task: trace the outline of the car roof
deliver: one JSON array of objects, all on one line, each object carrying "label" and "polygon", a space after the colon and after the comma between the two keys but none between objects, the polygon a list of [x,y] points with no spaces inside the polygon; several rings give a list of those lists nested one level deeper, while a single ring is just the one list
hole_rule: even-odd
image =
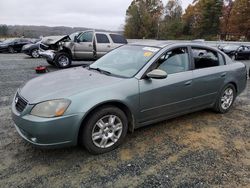
[{"label": "car roof", "polygon": [[99,34],[111,34],[123,36],[124,35],[114,32],[105,31],[97,30],[83,30],[85,31],[81,31],[80,33],[87,32],[91,31]]},{"label": "car roof", "polygon": [[153,47],[164,48],[169,46],[171,47],[185,46],[201,47],[211,49],[218,51],[218,49],[214,47],[212,47],[202,43],[190,42],[175,41],[171,41],[153,40],[145,40],[139,41],[140,40],[133,42],[128,43],[130,44],[128,45],[134,45],[149,46]]},{"label": "car roof", "polygon": [[163,48],[169,45],[174,44],[174,42],[173,41],[169,41],[153,40],[143,40],[139,41],[136,41],[128,44],[133,45],[137,45],[146,46],[150,46],[154,47]]}]

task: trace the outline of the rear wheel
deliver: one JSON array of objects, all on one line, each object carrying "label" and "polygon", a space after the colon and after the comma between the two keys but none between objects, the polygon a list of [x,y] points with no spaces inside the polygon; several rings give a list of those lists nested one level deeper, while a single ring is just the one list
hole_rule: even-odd
[{"label": "rear wheel", "polygon": [[13,48],[14,47],[9,46],[11,47],[8,47],[8,52],[10,53],[14,53],[15,52]]},{"label": "rear wheel", "polygon": [[71,66],[71,57],[68,53],[64,52],[60,52],[56,54],[55,59],[55,65],[60,68],[67,68]]},{"label": "rear wheel", "polygon": [[82,134],[80,135],[82,143],[89,152],[93,154],[99,154],[104,153],[110,151],[114,149],[120,145],[124,139],[127,133],[128,127],[128,123],[127,118],[123,111],[118,108],[111,106],[106,106],[95,111],[91,117],[87,121],[83,128]]},{"label": "rear wheel", "polygon": [[231,108],[233,104],[236,97],[236,90],[234,86],[235,85],[229,84],[225,86],[217,99],[216,103],[214,107],[215,112],[224,113],[228,112]]}]

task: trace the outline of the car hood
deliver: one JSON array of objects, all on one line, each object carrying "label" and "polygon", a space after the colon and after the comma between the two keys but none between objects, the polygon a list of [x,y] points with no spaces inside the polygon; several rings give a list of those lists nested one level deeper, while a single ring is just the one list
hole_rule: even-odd
[{"label": "car hood", "polygon": [[223,49],[221,50],[225,53],[235,52],[234,51],[236,50]]},{"label": "car hood", "polygon": [[52,45],[65,40],[70,40],[70,37],[68,35],[64,35],[62,36],[52,36],[44,37],[41,42],[44,44],[48,45]]},{"label": "car hood", "polygon": [[35,44],[27,44],[23,46],[23,49],[25,49],[29,48]]},{"label": "car hood", "polygon": [[26,49],[35,47],[39,47],[40,43],[40,42],[36,43],[33,43],[27,44],[23,46],[23,49]]},{"label": "car hood", "polygon": [[8,43],[0,43],[0,46],[8,46],[10,44]]},{"label": "car hood", "polygon": [[110,76],[94,71],[90,71],[82,67],[78,67],[46,74],[46,75],[35,78],[29,81],[19,90],[19,94],[29,102],[29,104],[33,104],[48,100],[55,99],[66,98],[78,93],[86,91],[100,87],[106,87],[106,86],[120,82],[124,79],[122,78],[114,77]]}]

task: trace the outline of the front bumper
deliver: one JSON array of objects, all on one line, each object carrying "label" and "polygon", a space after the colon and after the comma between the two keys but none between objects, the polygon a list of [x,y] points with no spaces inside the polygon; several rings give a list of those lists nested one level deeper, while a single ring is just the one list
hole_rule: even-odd
[{"label": "front bumper", "polygon": [[27,55],[30,55],[30,50],[28,49],[22,49],[21,52]]},{"label": "front bumper", "polygon": [[77,145],[78,139],[78,134],[81,123],[82,118],[82,114],[77,114],[58,117],[52,118],[44,118],[33,116],[26,112],[30,111],[34,105],[28,105],[22,113],[19,113],[16,109],[14,101],[12,104],[12,118],[15,124],[15,127],[20,136],[27,141],[32,144],[39,147],[50,148],[56,148]]},{"label": "front bumper", "polygon": [[55,56],[55,52],[53,50],[49,50],[43,51],[40,49],[39,51],[39,55],[44,58],[50,61],[54,61]]}]

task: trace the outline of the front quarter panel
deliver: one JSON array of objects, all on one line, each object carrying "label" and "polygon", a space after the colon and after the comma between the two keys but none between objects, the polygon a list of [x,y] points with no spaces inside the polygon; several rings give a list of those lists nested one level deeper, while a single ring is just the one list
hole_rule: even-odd
[{"label": "front quarter panel", "polygon": [[121,103],[127,106],[128,107],[135,118],[135,122],[139,112],[139,97],[138,80],[134,78],[130,78],[132,79],[125,79],[118,83],[108,86],[93,89],[71,96],[70,99],[72,102],[67,111],[66,114],[71,112],[78,113],[82,113],[84,114],[83,119],[87,116],[87,114],[97,107],[101,105],[106,103],[117,102]]}]

